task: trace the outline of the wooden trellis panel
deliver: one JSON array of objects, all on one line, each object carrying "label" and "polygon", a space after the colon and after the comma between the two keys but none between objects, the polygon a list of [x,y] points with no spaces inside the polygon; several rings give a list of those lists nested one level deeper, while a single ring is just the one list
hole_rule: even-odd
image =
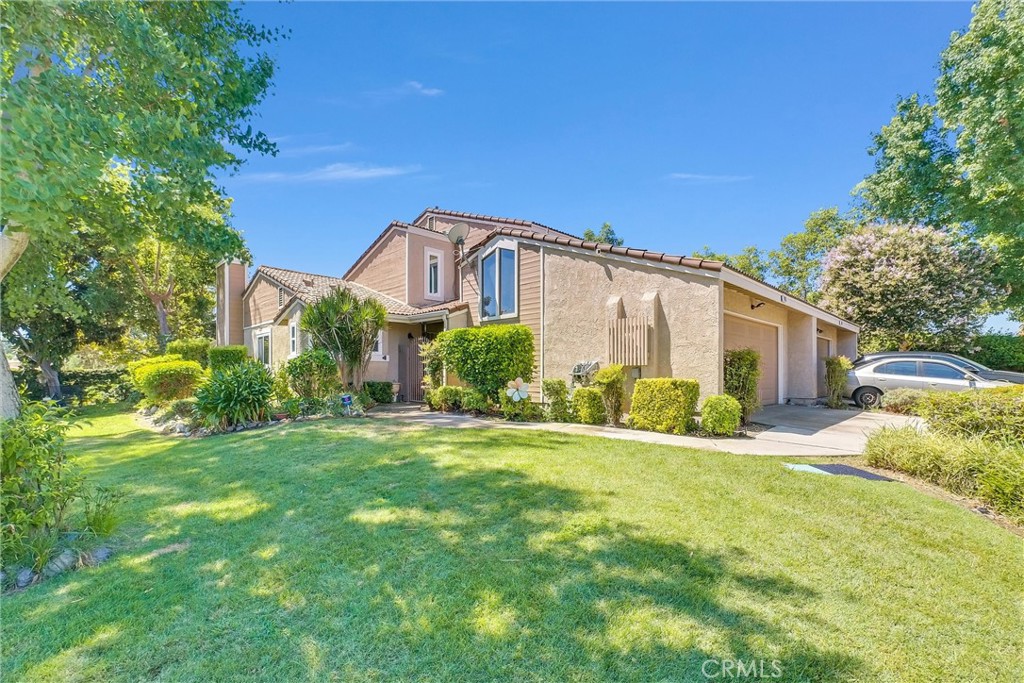
[{"label": "wooden trellis panel", "polygon": [[628,317],[608,320],[608,358],[610,363],[616,363],[626,366],[644,366],[648,364],[648,323],[645,317]]}]

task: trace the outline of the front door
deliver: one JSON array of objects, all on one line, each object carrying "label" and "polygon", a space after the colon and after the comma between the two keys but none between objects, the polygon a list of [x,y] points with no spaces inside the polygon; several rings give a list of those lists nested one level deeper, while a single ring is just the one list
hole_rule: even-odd
[{"label": "front door", "polygon": [[416,338],[411,340],[402,340],[398,347],[398,380],[400,384],[400,398],[407,402],[421,402],[423,398],[423,366],[419,351],[420,340]]},{"label": "front door", "polygon": [[817,387],[818,397],[823,397],[827,396],[826,371],[825,359],[831,356],[831,340],[823,338],[817,338]]}]

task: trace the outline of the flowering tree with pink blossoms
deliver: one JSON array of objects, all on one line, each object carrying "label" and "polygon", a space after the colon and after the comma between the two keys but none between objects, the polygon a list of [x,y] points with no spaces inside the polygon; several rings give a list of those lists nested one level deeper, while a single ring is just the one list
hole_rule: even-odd
[{"label": "flowering tree with pink blossoms", "polygon": [[985,311],[998,302],[1002,293],[992,284],[995,262],[991,252],[958,235],[930,228],[887,225],[865,227],[844,238],[824,259],[821,285],[822,303],[826,308],[861,325],[861,351],[890,350],[963,350],[982,327]]}]

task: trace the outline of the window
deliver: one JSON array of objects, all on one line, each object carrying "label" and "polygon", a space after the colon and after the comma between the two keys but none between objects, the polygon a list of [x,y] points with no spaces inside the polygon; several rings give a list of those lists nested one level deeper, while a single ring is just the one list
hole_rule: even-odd
[{"label": "window", "polygon": [[376,361],[387,361],[388,358],[385,352],[386,346],[384,335],[384,331],[380,330],[374,343],[371,355],[371,360]]},{"label": "window", "polygon": [[442,289],[443,252],[437,249],[426,247],[424,250],[424,297],[429,299],[442,300],[444,296]]},{"label": "window", "polygon": [[898,361],[883,364],[877,367],[875,371],[880,374],[907,376],[917,376],[917,361]]},{"label": "window", "polygon": [[285,291],[283,287],[278,287],[278,307],[280,308],[284,306],[285,302]]},{"label": "window", "polygon": [[297,325],[294,321],[289,324],[290,352],[290,354],[295,355],[298,350],[298,344]]},{"label": "window", "polygon": [[940,363],[926,361],[922,363],[923,370],[922,374],[924,377],[933,378],[961,380],[966,379],[965,374],[956,368]]},{"label": "window", "polygon": [[514,248],[499,247],[488,254],[481,261],[481,314],[483,318],[489,318],[516,315],[516,252]]},{"label": "window", "polygon": [[267,366],[270,365],[270,334],[261,334],[256,337],[256,360],[257,360]]}]

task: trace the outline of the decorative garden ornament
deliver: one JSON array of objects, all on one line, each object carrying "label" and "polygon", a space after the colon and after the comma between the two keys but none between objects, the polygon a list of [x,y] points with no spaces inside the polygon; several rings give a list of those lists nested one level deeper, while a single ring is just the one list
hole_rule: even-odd
[{"label": "decorative garden ornament", "polygon": [[506,395],[516,402],[523,400],[527,400],[529,397],[529,385],[523,381],[524,380],[520,377],[508,382],[506,391]]}]

